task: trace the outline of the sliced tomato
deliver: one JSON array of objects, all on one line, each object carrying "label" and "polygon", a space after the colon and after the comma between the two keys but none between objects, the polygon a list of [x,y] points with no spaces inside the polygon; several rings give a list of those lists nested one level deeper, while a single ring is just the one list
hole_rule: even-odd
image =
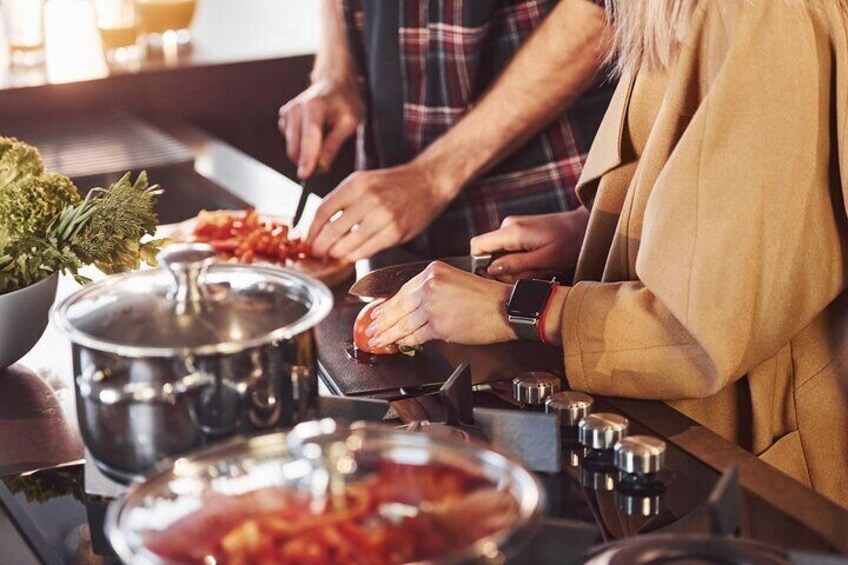
[{"label": "sliced tomato", "polygon": [[213,240],[208,242],[213,248],[217,253],[228,252],[226,253],[231,253],[237,249],[239,245],[239,241],[236,239],[227,239],[223,240]]},{"label": "sliced tomato", "polygon": [[354,338],[354,345],[357,350],[377,355],[389,355],[399,353],[398,347],[394,344],[377,348],[370,347],[368,343],[370,338],[365,332],[372,322],[371,315],[372,311],[378,306],[384,302],[383,298],[367,304],[359,313],[355,321],[353,330]]}]

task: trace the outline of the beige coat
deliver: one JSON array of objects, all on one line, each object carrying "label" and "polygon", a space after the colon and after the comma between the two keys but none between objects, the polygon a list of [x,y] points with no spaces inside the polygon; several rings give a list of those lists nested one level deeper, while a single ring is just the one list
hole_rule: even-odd
[{"label": "beige coat", "polygon": [[667,72],[624,75],[596,139],[578,187],[579,197],[592,211],[575,283],[564,305],[564,343],[567,377],[573,388],[606,395],[667,400],[678,409],[837,502],[848,506],[848,229],[845,203],[848,184],[848,11],[835,0],[710,0],[700,2],[684,52]]}]

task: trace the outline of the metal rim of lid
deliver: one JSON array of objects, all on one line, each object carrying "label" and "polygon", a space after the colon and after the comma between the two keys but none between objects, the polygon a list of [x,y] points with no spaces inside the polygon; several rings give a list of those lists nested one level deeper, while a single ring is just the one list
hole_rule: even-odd
[{"label": "metal rim of lid", "polygon": [[130,358],[228,354],[233,354],[277,341],[289,339],[317,325],[331,312],[333,304],[332,292],[323,283],[308,275],[282,267],[238,264],[215,264],[210,269],[222,269],[265,275],[278,278],[282,276],[299,281],[311,292],[314,302],[306,314],[294,322],[271,331],[261,337],[242,341],[227,341],[194,347],[175,347],[141,346],[111,341],[93,336],[75,326],[68,318],[68,310],[75,304],[96,292],[117,288],[128,280],[140,277],[161,277],[164,269],[152,269],[115,275],[91,284],[68,296],[53,306],[50,317],[54,324],[75,344],[88,348]]},{"label": "metal rim of lid", "polygon": [[560,419],[560,425],[571,427],[577,426],[580,420],[588,416],[594,403],[594,399],[587,394],[575,391],[561,391],[553,394],[546,400],[546,412],[557,414]]},{"label": "metal rim of lid", "polygon": [[521,374],[512,381],[513,398],[517,401],[523,404],[538,405],[543,405],[550,395],[559,391],[561,387],[561,378],[557,375],[553,373],[538,371]]},{"label": "metal rim of lid", "polygon": [[614,447],[614,464],[620,471],[630,474],[651,474],[661,471],[665,465],[666,443],[660,439],[649,436],[638,435],[621,438]]},{"label": "metal rim of lid", "polygon": [[629,429],[629,421],[626,417],[611,413],[592,413],[578,423],[578,441],[583,445],[591,449],[600,450],[611,450],[619,440],[627,436]]}]

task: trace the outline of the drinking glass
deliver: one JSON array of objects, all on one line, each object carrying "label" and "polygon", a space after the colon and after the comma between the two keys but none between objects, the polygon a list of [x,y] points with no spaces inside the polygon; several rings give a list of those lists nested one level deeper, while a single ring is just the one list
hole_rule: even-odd
[{"label": "drinking glass", "polygon": [[30,66],[43,64],[45,59],[44,4],[44,0],[0,0],[12,65]]},{"label": "drinking glass", "polygon": [[184,46],[189,44],[191,40],[190,28],[197,6],[197,0],[135,0],[136,13],[138,18],[140,31],[144,36],[148,47],[166,49],[170,46]]},{"label": "drinking glass", "polygon": [[134,0],[94,0],[98,30],[100,34],[105,56],[109,63],[122,63],[138,60],[139,52],[137,45],[138,29]]}]

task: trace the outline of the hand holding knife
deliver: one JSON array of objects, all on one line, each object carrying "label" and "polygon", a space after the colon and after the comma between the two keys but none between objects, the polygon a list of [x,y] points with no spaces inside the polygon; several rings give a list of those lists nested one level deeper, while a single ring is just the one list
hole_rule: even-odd
[{"label": "hand holding knife", "polygon": [[[355,296],[367,298],[387,298],[395,295],[404,284],[425,270],[432,261],[420,261],[377,269],[359,279],[351,288],[349,293]],[[444,258],[437,260],[461,270],[478,275],[485,274],[487,269],[494,261],[509,253],[500,251],[492,253]]]}]

